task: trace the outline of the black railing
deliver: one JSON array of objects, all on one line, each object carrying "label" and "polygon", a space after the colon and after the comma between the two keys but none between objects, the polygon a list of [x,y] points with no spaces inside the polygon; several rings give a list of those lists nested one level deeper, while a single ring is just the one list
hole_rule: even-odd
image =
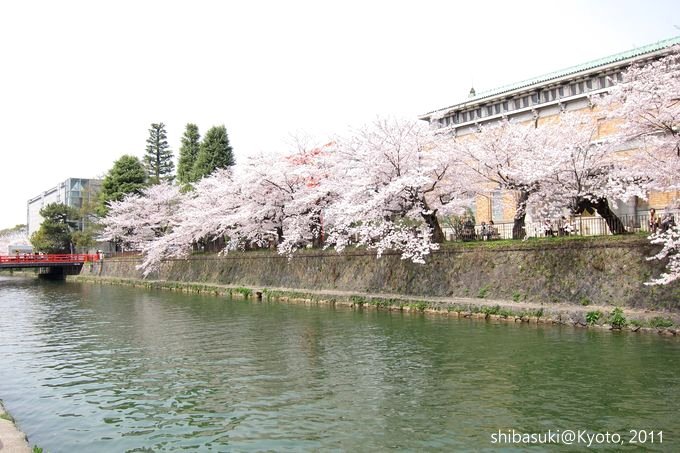
[{"label": "black railing", "polygon": [[[605,219],[600,217],[589,217],[577,216],[561,219],[550,219],[534,222],[526,222],[523,237],[578,236],[601,236],[612,235],[612,229],[616,231],[630,233],[662,231],[671,225],[676,225],[680,223],[680,212],[672,212],[667,217],[664,213],[656,216],[657,222],[652,224],[649,213],[633,215],[624,215],[618,216],[618,220],[613,220],[611,229]],[[513,222],[502,223],[464,226],[456,231],[452,228],[444,228],[447,240],[476,240],[513,239]]]}]

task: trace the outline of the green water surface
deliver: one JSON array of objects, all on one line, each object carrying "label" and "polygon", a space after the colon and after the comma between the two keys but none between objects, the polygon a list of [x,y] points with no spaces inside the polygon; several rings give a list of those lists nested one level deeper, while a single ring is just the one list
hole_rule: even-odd
[{"label": "green water surface", "polygon": [[[575,446],[493,443],[492,433],[542,433],[569,430],[620,434],[623,445],[606,445],[606,450],[680,451],[680,340],[629,333],[613,333],[565,327],[525,325],[426,317],[422,315],[279,304],[87,284],[46,282],[0,276],[0,397],[31,441],[50,452],[197,451],[381,451],[385,450],[452,451],[578,450]],[[655,443],[629,444],[632,429],[657,432]]]}]

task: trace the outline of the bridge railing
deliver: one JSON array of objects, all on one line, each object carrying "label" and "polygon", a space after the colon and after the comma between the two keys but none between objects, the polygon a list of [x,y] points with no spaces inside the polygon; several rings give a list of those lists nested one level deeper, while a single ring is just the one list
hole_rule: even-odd
[{"label": "bridge railing", "polygon": [[99,260],[99,255],[95,254],[24,254],[20,254],[18,255],[0,256],[0,264],[8,264],[31,263],[35,264],[42,263],[48,264],[69,263],[77,263],[94,262]]}]

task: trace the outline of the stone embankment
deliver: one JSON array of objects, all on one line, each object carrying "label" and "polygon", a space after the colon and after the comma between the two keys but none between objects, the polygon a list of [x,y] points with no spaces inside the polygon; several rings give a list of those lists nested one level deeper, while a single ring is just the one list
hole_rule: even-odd
[{"label": "stone embankment", "polygon": [[[433,297],[456,297],[507,300],[548,305],[563,304],[612,307],[616,306],[646,310],[680,312],[680,281],[666,286],[647,286],[643,283],[664,271],[664,263],[646,260],[659,249],[651,245],[643,236],[602,238],[578,238],[569,240],[512,242],[504,241],[467,244],[447,244],[443,249],[432,254],[424,265],[411,263],[395,254],[386,254],[377,260],[375,254],[364,250],[347,250],[341,255],[333,251],[307,250],[299,252],[291,259],[266,250],[231,253],[227,256],[195,255],[187,259],[165,261],[158,271],[148,276],[149,280],[234,285],[252,288],[293,288],[299,290],[330,290],[356,293],[397,294],[412,298]],[[143,278],[137,267],[142,261],[135,256],[110,259],[86,265],[80,275],[136,279]]]},{"label": "stone embankment", "polygon": [[25,434],[19,430],[15,424],[13,419],[5,410],[1,401],[0,404],[0,452],[5,453],[30,453],[31,451]]}]

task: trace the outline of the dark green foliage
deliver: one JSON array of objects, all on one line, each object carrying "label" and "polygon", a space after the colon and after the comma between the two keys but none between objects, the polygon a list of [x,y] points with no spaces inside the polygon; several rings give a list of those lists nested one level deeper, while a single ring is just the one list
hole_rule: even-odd
[{"label": "dark green foliage", "polygon": [[200,150],[200,136],[197,124],[188,123],[181,140],[181,146],[179,152],[179,159],[177,171],[177,178],[180,184],[185,184],[190,183],[195,181],[193,173],[193,169]]},{"label": "dark green foliage", "polygon": [[138,158],[130,155],[124,155],[116,161],[103,180],[101,191],[99,195],[99,205],[97,209],[97,213],[102,216],[106,215],[108,208],[107,204],[112,201],[118,201],[124,198],[124,196],[130,193],[137,193],[146,186],[146,173],[142,164]]},{"label": "dark green foliage", "polygon": [[169,147],[167,140],[167,135],[164,123],[152,123],[147,140],[146,153],[144,157],[144,164],[151,184],[158,184],[162,181],[172,181],[174,168],[173,155]]},{"label": "dark green foliage", "polygon": [[611,324],[612,328],[619,329],[623,327],[627,324],[627,320],[623,314],[623,310],[617,306],[611,313],[609,319],[609,323]]},{"label": "dark green foliage", "polygon": [[232,148],[229,143],[226,127],[223,125],[210,128],[200,145],[200,149],[193,168],[192,177],[194,182],[210,174],[217,169],[222,168],[226,168],[235,164]]},{"label": "dark green foliage", "polygon": [[40,210],[40,214],[44,219],[39,229],[30,238],[32,244],[35,250],[47,253],[69,253],[73,251],[72,235],[78,223],[79,215],[78,211],[63,204],[57,203],[53,203],[47,205]]},{"label": "dark green foliage", "polygon": [[595,324],[601,319],[602,315],[603,315],[601,311],[591,311],[586,314],[586,320],[587,324],[591,325]]}]

